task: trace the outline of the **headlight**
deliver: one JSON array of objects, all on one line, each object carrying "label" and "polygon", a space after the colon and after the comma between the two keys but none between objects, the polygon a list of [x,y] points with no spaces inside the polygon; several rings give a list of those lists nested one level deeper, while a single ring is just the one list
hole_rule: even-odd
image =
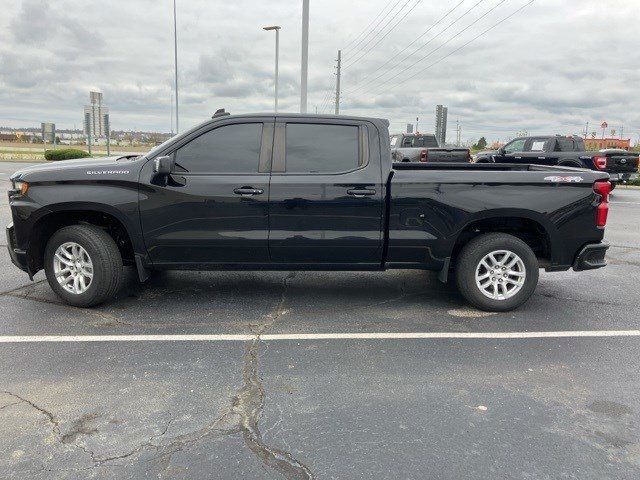
[{"label": "headlight", "polygon": [[15,195],[24,195],[27,193],[29,186],[28,182],[22,181],[17,180],[12,182],[13,185],[13,189],[11,193]]}]

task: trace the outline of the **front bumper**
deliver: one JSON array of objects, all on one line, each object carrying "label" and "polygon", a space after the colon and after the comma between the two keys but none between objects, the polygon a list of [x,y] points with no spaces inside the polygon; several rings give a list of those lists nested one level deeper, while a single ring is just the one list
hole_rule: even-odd
[{"label": "front bumper", "polygon": [[582,248],[576,257],[573,267],[574,271],[581,271],[601,268],[607,265],[605,257],[607,251],[610,245],[605,242],[600,243],[588,244]]},{"label": "front bumper", "polygon": [[13,223],[10,223],[6,228],[7,246],[11,260],[17,267],[24,271],[28,273],[27,258],[26,251],[16,248],[16,244],[15,229]]}]

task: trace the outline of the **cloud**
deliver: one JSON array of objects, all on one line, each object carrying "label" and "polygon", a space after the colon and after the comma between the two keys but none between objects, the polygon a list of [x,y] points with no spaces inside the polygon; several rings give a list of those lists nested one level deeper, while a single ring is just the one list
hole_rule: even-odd
[{"label": "cloud", "polygon": [[[605,9],[598,0],[539,0],[462,49],[458,48],[523,5],[526,0],[508,0],[480,21],[479,17],[499,1],[487,0],[444,32],[443,28],[457,17],[453,14],[420,39],[416,39],[452,6],[447,2],[421,2],[386,38],[351,65],[385,33],[364,34],[364,29],[388,3],[384,0],[324,0],[311,2],[309,110],[333,111],[336,50],[343,49],[343,113],[389,118],[396,130],[420,117],[421,125],[433,125],[435,104],[448,104],[450,122],[460,121],[464,138],[506,139],[522,128],[537,133],[579,133],[587,121],[594,125],[606,120],[618,129],[624,123],[625,131],[640,132],[640,72],[636,66],[637,49],[636,20],[640,12],[637,0],[611,0]],[[10,9],[6,7],[0,20],[0,124],[53,121],[62,127],[80,124],[89,89],[99,88],[111,110],[113,128],[141,128],[168,131],[170,127],[173,81],[173,23],[171,3],[148,0],[93,2],[74,0],[22,0]],[[181,126],[197,124],[222,106],[235,114],[273,109],[274,33],[261,30],[264,25],[280,24],[280,108],[295,112],[299,107],[301,2],[242,0],[178,0],[178,35]],[[477,2],[467,0],[457,12],[458,16]],[[453,38],[476,19],[478,23]]]}]

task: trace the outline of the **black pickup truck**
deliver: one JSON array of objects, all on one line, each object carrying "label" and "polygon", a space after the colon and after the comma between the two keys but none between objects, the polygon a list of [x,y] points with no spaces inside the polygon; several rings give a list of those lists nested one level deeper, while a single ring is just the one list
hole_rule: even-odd
[{"label": "black pickup truck", "polygon": [[469,148],[441,145],[434,134],[413,133],[407,134],[392,134],[390,138],[391,154],[394,162],[420,162],[424,163],[471,162],[472,158]]},{"label": "black pickup truck", "polygon": [[91,307],[110,298],[120,289],[124,265],[135,267],[142,282],[155,270],[350,270],[421,269],[438,271],[442,282],[454,277],[462,294],[470,303],[482,309],[504,311],[518,307],[530,297],[538,281],[539,267],[551,271],[604,267],[607,244],[603,242],[610,185],[607,174],[569,168],[514,165],[391,163],[387,121],[373,118],[279,114],[256,114],[236,116],[220,115],[160,145],[141,157],[72,160],[25,168],[11,176],[10,204],[13,221],[6,229],[9,252],[14,263],[31,277],[43,267],[51,288],[68,304]]},{"label": "black pickup truck", "polygon": [[475,158],[475,163],[515,163],[565,166],[583,168],[609,173],[611,181],[613,185],[633,179],[638,178],[638,165],[639,157],[638,153],[631,153],[624,150],[614,149],[603,150],[599,152],[585,151],[584,139],[576,136],[561,136],[537,136],[516,138],[498,150],[479,152]]}]

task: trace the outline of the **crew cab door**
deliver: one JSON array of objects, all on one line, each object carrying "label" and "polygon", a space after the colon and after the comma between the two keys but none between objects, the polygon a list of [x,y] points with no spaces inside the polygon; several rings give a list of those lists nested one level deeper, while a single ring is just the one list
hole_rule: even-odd
[{"label": "crew cab door", "polygon": [[380,265],[382,259],[383,197],[382,178],[378,132],[372,124],[342,120],[279,118],[275,130],[273,164],[270,189],[269,217],[270,221],[269,246],[272,261],[281,264],[308,264],[332,266],[363,264]]},{"label": "crew cab door", "polygon": [[525,150],[522,155],[523,163],[543,165],[556,165],[559,159],[559,151],[557,151],[557,141],[555,138],[541,137],[531,137],[526,141]]},{"label": "crew cab door", "polygon": [[269,262],[268,243],[268,211],[270,164],[273,135],[273,121],[267,121],[263,118],[244,118],[216,122],[194,132],[171,147],[170,151],[161,154],[175,156],[176,167],[169,177],[160,178],[153,173],[153,161],[147,162],[141,173],[140,212],[145,244],[154,265],[186,266],[256,264]]}]

